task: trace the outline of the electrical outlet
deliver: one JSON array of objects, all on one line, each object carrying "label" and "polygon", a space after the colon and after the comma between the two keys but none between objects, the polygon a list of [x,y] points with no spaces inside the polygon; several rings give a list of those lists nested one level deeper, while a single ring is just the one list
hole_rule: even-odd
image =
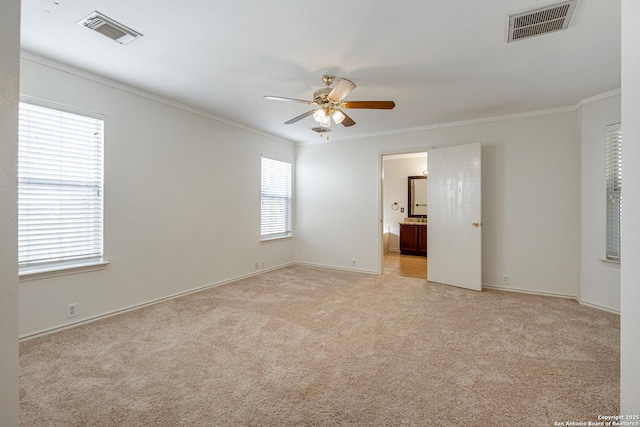
[{"label": "electrical outlet", "polygon": [[354,259],[352,259],[352,265],[355,266],[356,264],[356,260]]},{"label": "electrical outlet", "polygon": [[257,261],[255,261],[255,268],[256,270],[259,269],[259,262]]},{"label": "electrical outlet", "polygon": [[502,281],[503,285],[504,283],[505,285],[510,283],[510,280],[508,275],[504,275]]},{"label": "electrical outlet", "polygon": [[67,304],[67,316],[68,318],[75,317],[77,313],[77,303]]},{"label": "electrical outlet", "polygon": [[264,268],[265,266],[265,262],[263,259],[261,262],[261,268]]}]

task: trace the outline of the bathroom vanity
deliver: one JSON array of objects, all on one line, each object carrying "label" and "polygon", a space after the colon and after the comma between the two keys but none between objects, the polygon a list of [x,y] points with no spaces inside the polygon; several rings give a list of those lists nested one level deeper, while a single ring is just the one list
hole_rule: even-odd
[{"label": "bathroom vanity", "polygon": [[400,223],[400,250],[401,254],[412,255],[427,256],[427,222],[411,222],[406,222]]}]

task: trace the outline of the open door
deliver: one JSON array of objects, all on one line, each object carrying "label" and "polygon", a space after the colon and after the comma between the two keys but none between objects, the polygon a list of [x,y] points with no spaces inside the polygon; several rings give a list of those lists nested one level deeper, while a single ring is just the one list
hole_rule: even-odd
[{"label": "open door", "polygon": [[481,248],[481,150],[480,143],[430,150],[428,154],[428,238],[428,280],[478,291],[482,291]]}]

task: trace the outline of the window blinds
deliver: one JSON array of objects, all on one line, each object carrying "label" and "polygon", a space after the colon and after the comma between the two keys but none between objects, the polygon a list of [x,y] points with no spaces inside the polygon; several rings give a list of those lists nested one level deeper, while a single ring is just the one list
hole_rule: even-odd
[{"label": "window blinds", "polygon": [[622,137],[620,124],[616,124],[607,126],[606,153],[606,260],[620,261],[621,201],[621,147]]},{"label": "window blinds", "polygon": [[18,254],[20,267],[37,266],[102,258],[103,251],[103,120],[22,102],[19,109],[18,186]]},{"label": "window blinds", "polygon": [[292,207],[291,188],[292,179],[291,164],[262,157],[261,176],[261,238],[273,238],[290,236],[292,228]]}]

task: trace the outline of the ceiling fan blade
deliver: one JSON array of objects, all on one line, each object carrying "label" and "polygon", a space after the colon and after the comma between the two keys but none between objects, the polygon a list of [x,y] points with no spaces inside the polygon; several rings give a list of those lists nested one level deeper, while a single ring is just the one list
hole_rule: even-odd
[{"label": "ceiling fan blade", "polygon": [[392,101],[342,101],[341,106],[345,108],[374,109],[392,109],[395,107],[395,103]]},{"label": "ceiling fan blade", "polygon": [[347,79],[342,78],[331,91],[328,96],[329,100],[336,103],[341,101],[345,97],[352,91],[356,88],[356,85],[351,81]]},{"label": "ceiling fan blade", "polygon": [[285,122],[285,124],[292,124],[297,122],[302,119],[311,115],[317,111],[317,109],[313,109],[291,119]]},{"label": "ceiling fan blade", "polygon": [[269,100],[282,101],[286,101],[303,103],[311,105],[315,105],[316,104],[312,101],[303,100],[291,98],[282,97],[274,96],[264,96],[265,99]]},{"label": "ceiling fan blade", "polygon": [[343,111],[340,110],[344,115],[345,116],[342,122],[341,123],[343,126],[348,127],[352,126],[356,124],[356,122]]}]

